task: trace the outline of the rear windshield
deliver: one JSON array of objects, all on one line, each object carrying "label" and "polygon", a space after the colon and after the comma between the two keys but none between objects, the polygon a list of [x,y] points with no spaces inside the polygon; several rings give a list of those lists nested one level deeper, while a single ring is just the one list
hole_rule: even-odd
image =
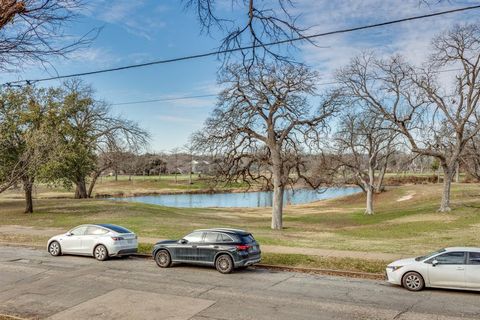
[{"label": "rear windshield", "polygon": [[131,233],[131,231],[127,229],[120,226],[108,224],[100,224],[100,226],[104,227],[118,233],[122,234],[127,233]]},{"label": "rear windshield", "polygon": [[250,234],[246,235],[241,236],[243,244],[244,243],[250,243],[255,241],[254,237]]}]

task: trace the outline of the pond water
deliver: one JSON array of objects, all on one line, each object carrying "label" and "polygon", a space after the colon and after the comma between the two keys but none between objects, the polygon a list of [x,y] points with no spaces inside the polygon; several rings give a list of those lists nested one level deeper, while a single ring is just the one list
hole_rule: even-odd
[{"label": "pond water", "polygon": [[[268,207],[272,206],[272,192],[245,192],[241,193],[224,193],[202,194],[179,194],[159,195],[128,197],[109,198],[110,200],[121,201],[138,202],[173,207],[203,208],[206,207]],[[285,197],[284,199],[285,205],[309,203],[314,201],[327,199],[354,194],[361,191],[358,187],[340,187],[338,188],[330,188],[319,191],[308,189],[298,189],[285,191]]]}]

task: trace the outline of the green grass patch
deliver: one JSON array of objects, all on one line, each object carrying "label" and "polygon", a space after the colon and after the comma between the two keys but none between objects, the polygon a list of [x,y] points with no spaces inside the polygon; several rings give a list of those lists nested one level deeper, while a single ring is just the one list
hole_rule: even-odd
[{"label": "green grass patch", "polygon": [[151,244],[143,243],[139,243],[138,246],[138,253],[147,254],[152,254],[153,246],[155,245]]},{"label": "green grass patch", "polygon": [[288,254],[266,253],[262,253],[262,263],[271,265],[291,267],[313,268],[346,271],[366,272],[373,273],[383,273],[386,266],[389,262],[380,260],[371,260],[347,258],[324,257],[298,254]]}]

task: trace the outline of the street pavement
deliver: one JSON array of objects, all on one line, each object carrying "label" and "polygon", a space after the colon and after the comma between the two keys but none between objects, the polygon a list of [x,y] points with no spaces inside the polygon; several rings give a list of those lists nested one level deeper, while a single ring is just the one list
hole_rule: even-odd
[{"label": "street pavement", "polygon": [[276,319],[395,319],[399,320],[428,319],[480,319],[480,293],[431,289],[416,293],[409,292],[399,287],[378,281],[265,270],[251,268],[228,275],[222,275],[213,269],[201,267],[176,266],[168,269],[159,269],[152,259],[130,258],[118,258],[100,262],[88,257],[78,257],[70,256],[52,257],[45,251],[18,247],[0,246],[0,313],[37,319],[189,319],[196,320],[219,319]]}]

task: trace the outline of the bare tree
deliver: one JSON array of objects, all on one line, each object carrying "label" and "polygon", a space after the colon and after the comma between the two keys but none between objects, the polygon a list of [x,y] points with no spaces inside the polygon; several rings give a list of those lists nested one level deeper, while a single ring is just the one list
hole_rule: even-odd
[{"label": "bare tree", "polygon": [[95,37],[99,30],[93,30],[85,35],[69,42],[65,41],[66,36],[63,31],[66,24],[72,21],[76,14],[84,5],[83,0],[0,0],[0,70],[7,70],[21,65],[26,62],[33,62],[48,63],[48,57],[55,56],[64,56],[81,47],[88,45]]},{"label": "bare tree", "polygon": [[175,147],[170,150],[170,155],[172,156],[173,160],[168,162],[170,170],[169,169],[170,173],[174,172],[175,181],[176,185],[178,182],[178,178],[177,176],[180,171],[180,165],[179,161],[181,150],[181,148]]},{"label": "bare tree", "polygon": [[275,60],[290,61],[288,54],[288,49],[282,51],[278,45],[274,46],[268,44],[279,41],[287,41],[292,38],[303,38],[307,29],[299,25],[296,16],[292,15],[294,5],[292,0],[277,0],[266,3],[264,1],[256,0],[229,1],[233,12],[243,12],[247,19],[230,19],[218,16],[216,10],[218,5],[215,0],[183,0],[187,7],[195,12],[202,27],[202,31],[209,33],[219,30],[225,34],[219,49],[230,51],[224,55],[224,62],[228,61],[232,53],[239,52],[244,65],[249,68],[256,62],[264,62],[267,57]]},{"label": "bare tree", "polygon": [[283,197],[284,189],[292,179],[302,179],[309,181],[305,175],[301,160],[304,143],[311,133],[318,139],[319,128],[325,128],[328,117],[335,111],[336,106],[325,101],[316,113],[312,112],[307,98],[313,94],[315,89],[314,84],[317,74],[304,67],[285,64],[269,64],[259,68],[252,69],[249,73],[240,65],[231,65],[224,72],[219,82],[227,87],[220,93],[218,105],[206,121],[205,128],[194,137],[194,142],[199,150],[211,152],[223,165],[222,173],[228,178],[272,182],[273,188],[272,229],[282,229]]},{"label": "bare tree", "polygon": [[334,140],[335,148],[335,155],[346,171],[348,176],[353,176],[355,182],[367,196],[365,214],[374,214],[373,197],[374,193],[382,192],[383,187],[383,180],[388,164],[389,159],[395,151],[397,134],[383,118],[372,112],[353,109],[345,114],[342,118]]},{"label": "bare tree", "polygon": [[[444,174],[444,186],[439,211],[445,212],[450,210],[450,194],[451,184],[459,158],[466,145],[480,130],[479,113],[480,85],[479,77],[480,71],[480,28],[476,25],[454,26],[456,27],[432,40],[433,52],[428,62],[420,71],[407,63],[400,57],[396,56],[386,60],[377,59],[370,54],[355,58],[350,65],[339,73],[339,80],[350,93],[376,110],[395,125],[397,130],[407,139],[413,152],[438,159]],[[444,85],[439,78],[442,70],[451,66],[460,68],[452,86]]]}]

